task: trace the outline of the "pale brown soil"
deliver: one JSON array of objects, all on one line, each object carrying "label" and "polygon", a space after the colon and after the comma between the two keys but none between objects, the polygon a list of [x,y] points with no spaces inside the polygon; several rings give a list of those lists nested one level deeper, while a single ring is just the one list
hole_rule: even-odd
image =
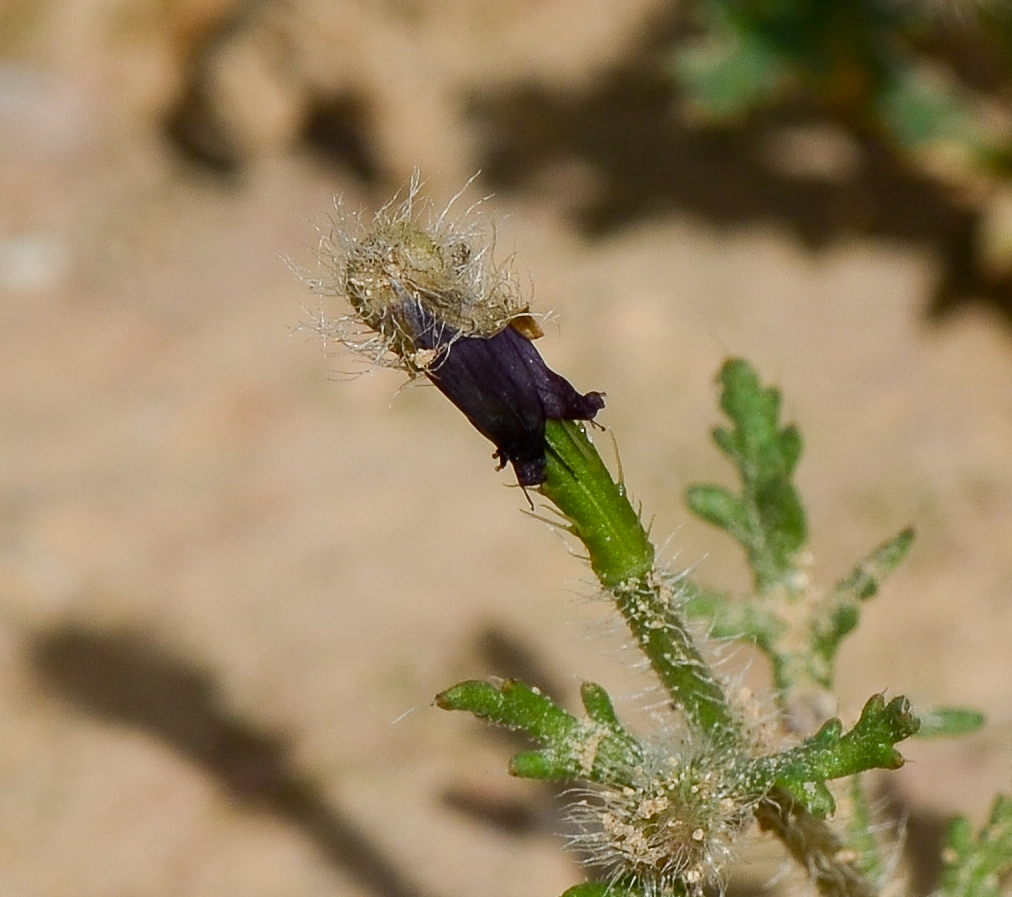
[{"label": "pale brown soil", "polygon": [[[946,286],[966,211],[930,181],[877,163],[853,181],[855,144],[831,126],[765,126],[716,134],[685,129],[676,102],[641,72],[649,33],[664,34],[660,2],[488,0],[294,0],[290,5],[19,0],[0,9],[0,359],[2,534],[0,541],[0,894],[16,897],[202,897],[357,894],[379,897],[527,897],[558,894],[581,876],[553,836],[565,828],[552,794],[505,776],[511,744],[431,707],[432,695],[462,677],[521,674],[555,686],[571,707],[580,679],[603,681],[633,714],[647,680],[625,670],[629,656],[564,541],[531,517],[507,470],[496,475],[488,446],[433,389],[405,389],[390,371],[348,379],[349,361],[295,328],[316,302],[284,261],[313,266],[313,247],[338,194],[349,208],[375,209],[420,166],[438,203],[482,167],[469,198],[496,191],[485,207],[541,309],[557,312],[541,351],[580,388],[608,392],[602,420],[619,445],[625,476],[672,562],[729,587],[745,579],[736,552],[685,512],[680,493],[691,482],[729,477],[706,435],[716,421],[714,375],[727,354],[745,355],[786,392],[785,409],[807,437],[799,481],[809,504],[816,581],[829,586],[862,553],[911,522],[919,540],[842,654],[840,714],[849,720],[874,691],[985,709],[989,727],[959,742],[911,742],[889,794],[910,819],[911,847],[934,846],[940,818],[961,809],[980,821],[994,792],[1012,787],[1012,329],[1000,309]],[[741,879],[763,883],[776,866],[759,860]]]}]

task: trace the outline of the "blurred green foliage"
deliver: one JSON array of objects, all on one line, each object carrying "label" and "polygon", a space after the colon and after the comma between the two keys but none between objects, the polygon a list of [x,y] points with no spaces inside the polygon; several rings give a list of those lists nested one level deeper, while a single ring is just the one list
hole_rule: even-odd
[{"label": "blurred green foliage", "polygon": [[[699,0],[690,7],[700,31],[696,37],[672,49],[670,68],[698,113],[712,120],[728,120],[766,106],[802,97],[811,98],[838,113],[859,129],[876,132],[904,154],[944,148],[975,168],[1007,171],[1010,157],[1010,122],[984,109],[986,97],[998,98],[1012,86],[1012,11],[1006,3],[966,2],[931,3],[925,0]],[[968,57],[974,65],[961,64]]]}]

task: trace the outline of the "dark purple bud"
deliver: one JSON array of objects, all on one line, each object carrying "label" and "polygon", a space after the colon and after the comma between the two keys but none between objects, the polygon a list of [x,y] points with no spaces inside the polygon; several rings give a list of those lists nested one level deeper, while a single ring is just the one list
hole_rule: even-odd
[{"label": "dark purple bud", "polygon": [[525,488],[543,483],[546,475],[545,420],[592,420],[605,404],[603,394],[598,391],[580,395],[566,379],[549,369],[533,343],[512,326],[507,326],[489,337],[462,335],[436,318],[401,288],[394,285],[402,300],[398,315],[418,349],[437,351],[434,360],[424,369],[428,378],[470,421],[474,427],[494,444],[501,468],[508,462],[513,466],[519,484]]},{"label": "dark purple bud", "polygon": [[508,264],[495,263],[490,241],[482,241],[483,229],[473,223],[463,226],[448,221],[449,206],[424,225],[418,219],[427,202],[419,198],[419,179],[413,178],[404,201],[380,209],[371,227],[357,238],[339,221],[332,240],[334,283],[321,283],[324,290],[346,297],[354,313],[329,322],[321,314],[320,332],[367,356],[374,363],[399,367],[413,377],[423,373],[495,445],[500,467],[511,464],[522,487],[539,486],[546,478],[546,420],[592,420],[605,403],[601,392],[578,393],[569,382],[548,368],[531,341],[542,334]]}]

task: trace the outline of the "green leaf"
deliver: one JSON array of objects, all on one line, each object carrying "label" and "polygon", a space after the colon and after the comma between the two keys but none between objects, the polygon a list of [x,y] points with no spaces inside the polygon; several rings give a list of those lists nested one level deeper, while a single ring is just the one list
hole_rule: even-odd
[{"label": "green leaf", "polygon": [[581,700],[590,719],[607,727],[615,732],[624,732],[616,714],[610,697],[604,688],[594,683],[584,683],[581,687]]},{"label": "green leaf", "polygon": [[598,782],[623,785],[631,778],[631,772],[642,760],[642,750],[638,742],[622,728],[606,692],[599,686],[587,683],[583,689],[584,703],[592,718],[581,720],[566,711],[537,689],[516,680],[508,680],[498,687],[486,682],[471,680],[457,685],[437,695],[436,704],[443,709],[466,711],[502,727],[524,733],[542,747],[538,750],[521,752],[511,760],[510,773],[521,777],[559,781],[586,779]]},{"label": "green leaf", "polygon": [[985,716],[978,711],[966,708],[950,708],[940,707],[930,709],[926,711],[918,710],[917,715],[921,722],[921,726],[917,734],[918,738],[932,738],[961,736],[978,731],[984,724],[986,720]]},{"label": "green leaf", "polygon": [[444,710],[465,710],[505,728],[524,732],[536,741],[554,743],[571,736],[579,728],[580,722],[539,690],[516,680],[508,680],[498,687],[483,681],[471,680],[456,685],[436,696],[435,703]]},{"label": "green leaf", "polygon": [[689,488],[686,492],[686,500],[690,510],[703,520],[726,531],[741,543],[749,537],[749,522],[748,513],[744,502],[725,488],[713,485],[697,485]]},{"label": "green leaf", "polygon": [[859,604],[877,595],[883,579],[906,557],[914,538],[913,528],[907,528],[878,547],[857,565],[814,610],[810,624],[809,640],[811,653],[817,664],[810,667],[820,685],[826,688],[832,687],[835,661],[842,639],[856,628],[859,618]]},{"label": "green leaf", "polygon": [[836,718],[827,721],[816,734],[797,747],[756,761],[752,771],[757,787],[780,787],[815,817],[822,817],[833,810],[833,799],[825,785],[826,781],[856,774],[873,768],[896,769],[903,765],[904,760],[894,745],[918,732],[919,720],[912,714],[908,700],[901,696],[886,703],[882,695],[875,695],[867,701],[857,722],[849,732],[844,733],[842,723]]},{"label": "green leaf", "polygon": [[941,76],[938,70],[916,65],[904,64],[893,67],[874,100],[877,112],[888,132],[904,150],[918,150],[944,141],[964,146],[976,153],[980,152],[983,142],[979,126],[974,120],[972,107],[954,82]]},{"label": "green leaf", "polygon": [[[686,614],[710,620],[714,634],[752,641],[769,657],[782,707],[787,707],[796,688],[833,688],[836,658],[841,642],[859,623],[859,604],[876,595],[885,577],[900,563],[910,549],[915,533],[908,527],[870,553],[825,596],[808,595],[801,601],[807,581],[798,559],[808,537],[804,509],[792,479],[802,452],[802,440],[796,426],[781,426],[781,394],[776,388],[763,388],[754,369],[746,362],[735,358],[724,363],[719,376],[723,386],[719,405],[735,426],[713,430],[713,440],[735,465],[741,478],[740,494],[718,485],[692,485],[685,494],[691,512],[728,533],[745,548],[756,593],[736,601],[686,580]],[[785,614],[783,603],[796,598],[796,608]]]},{"label": "green leaf", "polygon": [[862,601],[870,599],[876,595],[884,578],[900,564],[911,548],[915,534],[913,528],[908,527],[877,548],[857,565],[851,573],[837,584],[835,591],[840,595]]},{"label": "green leaf", "polygon": [[786,71],[783,58],[756,36],[743,32],[737,34],[710,38],[675,51],[672,60],[672,71],[698,109],[707,115],[718,120],[742,115],[769,98],[784,78]]},{"label": "green leaf", "polygon": [[1012,871],[1012,801],[1003,795],[994,800],[989,817],[975,839],[970,824],[964,817],[958,817],[950,823],[946,846],[943,852],[943,864],[939,892],[942,897],[1000,897],[1002,879]]},{"label": "green leaf", "polygon": [[805,513],[791,479],[802,450],[802,439],[794,426],[781,427],[779,422],[781,399],[779,390],[762,387],[754,369],[744,360],[732,359],[724,364],[719,377],[723,385],[720,406],[735,426],[732,430],[717,427],[713,432],[714,442],[737,467],[741,481],[741,495],[735,495],[722,487],[710,485],[694,486],[687,490],[686,497],[690,509],[703,519],[723,529],[744,547],[758,592],[763,593],[778,585],[790,583],[795,576],[797,555],[807,539]]},{"label": "green leaf", "polygon": [[612,895],[619,897],[623,894],[633,892],[615,891],[608,881],[593,881],[579,884],[568,889],[563,893],[562,897],[609,897]]},{"label": "green leaf", "polygon": [[523,751],[516,754],[511,758],[508,768],[509,774],[519,778],[525,778],[546,781],[566,781],[576,778],[576,772],[570,765],[565,763],[561,758],[545,751]]}]

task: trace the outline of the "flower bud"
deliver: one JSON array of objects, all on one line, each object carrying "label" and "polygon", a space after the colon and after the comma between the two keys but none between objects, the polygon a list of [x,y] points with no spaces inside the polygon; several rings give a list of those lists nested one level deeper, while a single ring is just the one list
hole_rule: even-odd
[{"label": "flower bud", "polygon": [[451,225],[446,218],[449,208],[423,225],[417,219],[419,181],[415,178],[402,204],[383,208],[362,235],[352,236],[346,227],[337,229],[330,245],[336,282],[329,290],[346,298],[354,312],[326,328],[348,346],[367,352],[378,363],[400,367],[413,377],[423,373],[495,446],[500,468],[511,463],[521,486],[537,486],[545,480],[545,420],[592,420],[605,403],[601,392],[578,393],[567,380],[547,367],[531,340],[543,335],[509,268],[493,263],[490,243],[481,244],[478,228]]}]

